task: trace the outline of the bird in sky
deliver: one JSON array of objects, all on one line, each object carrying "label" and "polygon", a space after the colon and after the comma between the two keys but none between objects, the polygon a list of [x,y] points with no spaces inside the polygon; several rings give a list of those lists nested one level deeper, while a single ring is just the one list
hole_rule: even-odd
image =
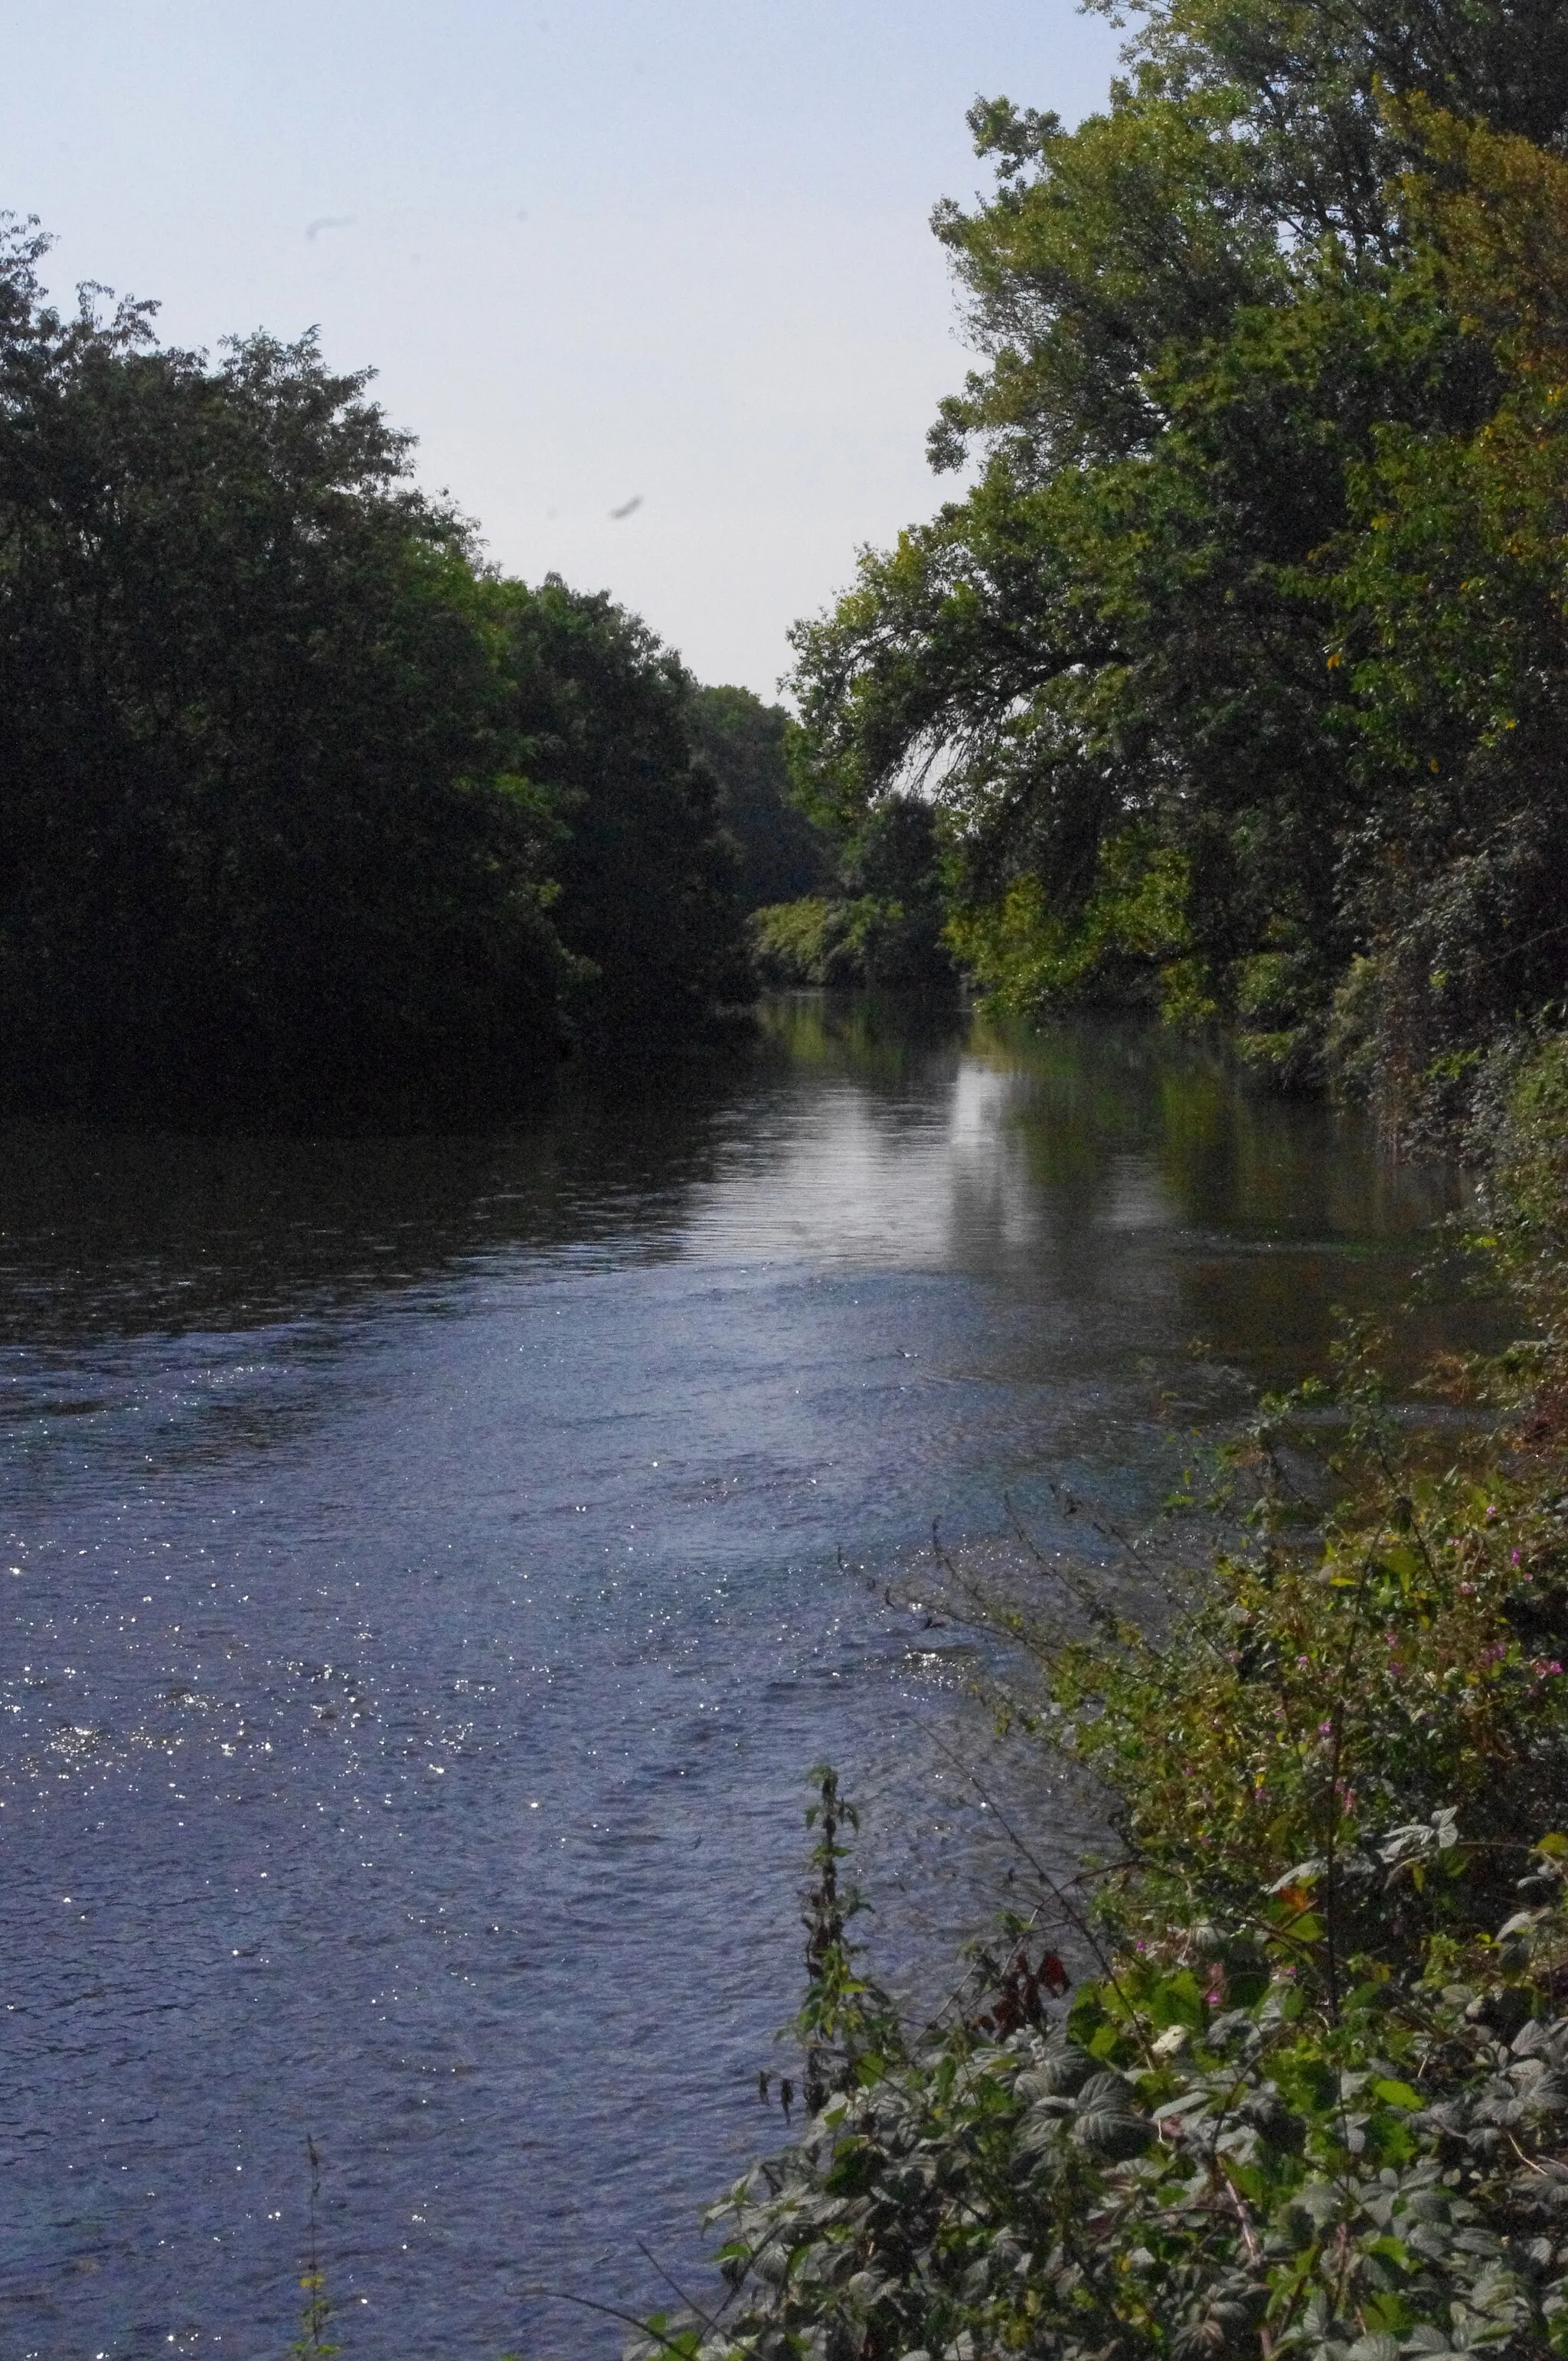
[{"label": "bird in sky", "polygon": [[308,223],[303,235],[308,242],[314,242],[322,231],[354,225],[354,217],[339,216],[319,216]]},{"label": "bird in sky", "polygon": [[643,503],[643,495],[637,494],[620,506],[613,508],[609,513],[612,520],[619,521],[630,517]]}]

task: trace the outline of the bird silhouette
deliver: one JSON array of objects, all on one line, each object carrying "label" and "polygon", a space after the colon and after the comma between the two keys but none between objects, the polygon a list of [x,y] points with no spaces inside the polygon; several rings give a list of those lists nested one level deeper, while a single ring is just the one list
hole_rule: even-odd
[{"label": "bird silhouette", "polygon": [[307,241],[314,242],[321,231],[354,225],[354,217],[339,216],[321,216],[313,219],[306,225],[304,235]]},{"label": "bird silhouette", "polygon": [[613,508],[609,513],[612,520],[620,521],[630,517],[642,505],[643,496],[639,493],[619,507]]}]

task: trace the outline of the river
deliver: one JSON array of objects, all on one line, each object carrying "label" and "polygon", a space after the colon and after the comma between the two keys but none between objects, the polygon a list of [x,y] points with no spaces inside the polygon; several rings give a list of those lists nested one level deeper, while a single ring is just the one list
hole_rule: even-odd
[{"label": "river", "polygon": [[[616,2323],[568,2298],[638,2310],[669,2299],[646,2249],[678,2278],[698,2267],[697,2208],[784,2129],[755,2094],[797,1984],[805,1772],[829,1758],[868,1802],[866,1870],[889,1970],[918,1976],[994,1903],[1005,1845],[956,1760],[981,1742],[959,1635],[891,1600],[938,1519],[954,1548],[985,1549],[1017,1513],[1048,1549],[1063,1536],[1052,1482],[1135,1521],[1166,1490],[1190,1434],[1323,1356],[1332,1309],[1397,1302],[1455,1178],[1386,1166],[1358,1123],[1248,1091],[1216,1059],[1113,1025],[1012,1038],[958,1017],[805,998],[771,1006],[760,1048],[715,1070],[569,1081],[552,1113],[507,1139],[320,1142],[154,1137],[33,1126],[0,1131],[0,1352],[5,1477],[0,1793],[4,2076],[0,2351],[52,2361],[196,2353],[276,2361],[298,2330],[311,2133],[322,2155],[319,2243],[345,2361],[618,2353]],[[1037,1764],[1032,1839],[1068,1859],[1083,1830]],[[1453,1332],[1442,1309],[1424,1313],[1417,1343]]]}]

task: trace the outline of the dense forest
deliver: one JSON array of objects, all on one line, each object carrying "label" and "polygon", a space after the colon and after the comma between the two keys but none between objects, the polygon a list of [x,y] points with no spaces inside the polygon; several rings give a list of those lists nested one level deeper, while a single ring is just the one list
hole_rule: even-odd
[{"label": "dense forest", "polygon": [[929,446],[938,469],[972,468],[971,488],[863,563],[838,607],[795,631],[805,785],[817,816],[851,836],[888,800],[923,788],[943,815],[949,941],[986,992],[1026,1013],[1072,996],[1140,998],[1182,1024],[1224,1028],[1259,1069],[1283,1082],[1367,1089],[1406,1126],[1452,1113],[1472,1063],[1510,1024],[1556,998],[1568,977],[1560,884],[1565,863],[1563,520],[1568,459],[1561,388],[1568,369],[1568,15],[1552,0],[1165,0],[1140,10],[1109,105],[1077,126],[1002,99],[976,104],[970,126],[996,180],[990,202],[938,209],[980,364],[942,408]]},{"label": "dense forest", "polygon": [[[699,749],[697,689],[677,659],[609,598],[505,579],[483,564],[470,526],[411,485],[409,445],[367,396],[367,376],[331,374],[313,338],[287,346],[261,335],[228,345],[218,362],[159,345],[145,303],[61,317],[39,292],[45,238],[12,221],[0,249],[0,1093],[11,1107],[127,1107],[422,1121],[496,1110],[576,1048],[687,1042],[753,990],[724,791]],[[755,698],[729,695],[743,725]]]}]

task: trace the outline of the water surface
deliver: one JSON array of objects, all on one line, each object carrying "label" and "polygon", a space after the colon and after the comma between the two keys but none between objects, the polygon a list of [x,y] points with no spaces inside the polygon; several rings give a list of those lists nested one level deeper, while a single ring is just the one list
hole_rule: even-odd
[{"label": "water surface", "polygon": [[[946,1749],[970,1745],[959,1642],[884,1600],[884,1581],[940,1521],[953,1545],[985,1545],[1014,1505],[1049,1547],[1057,1482],[1136,1519],[1168,1484],[1183,1431],[1234,1412],[1244,1382],[1288,1377],[1323,1355],[1332,1307],[1395,1303],[1454,1179],[1384,1166],[1356,1124],[1249,1093],[1217,1062],[1130,1030],[1093,1026],[1010,1040],[960,1018],[798,999],[773,1007],[762,1048],[722,1070],[573,1083],[533,1128],[506,1140],[242,1142],[27,1126],[0,1133],[0,1445],[5,1455],[0,1768],[5,2078],[0,2351],[61,2361],[174,2351],[278,2356],[297,2330],[309,2129],[324,2155],[322,2244],[346,2357],[616,2353],[620,2332],[559,2291],[637,2309],[664,2297],[638,2238],[682,2276],[700,2252],[696,2209],[781,2128],[758,2110],[754,2078],[796,1993],[803,1773],[827,1757],[868,1797],[878,1941],[895,1968],[940,1958],[993,1899],[998,1844]],[[1035,1773],[1032,1836],[1066,1858],[1082,1834],[1069,1801]]]}]

